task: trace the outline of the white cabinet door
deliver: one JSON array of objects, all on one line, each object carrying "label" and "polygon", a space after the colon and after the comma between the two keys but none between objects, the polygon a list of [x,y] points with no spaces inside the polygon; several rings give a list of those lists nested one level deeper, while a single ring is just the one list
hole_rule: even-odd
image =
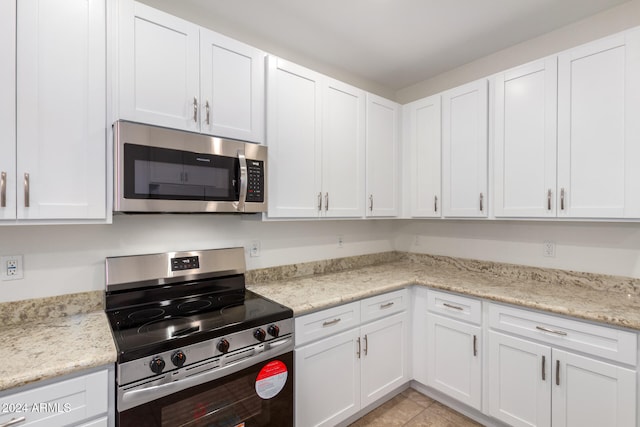
[{"label": "white cabinet door", "polygon": [[356,328],[330,337],[295,350],[295,363],[296,367],[295,386],[295,417],[297,426],[333,426],[357,412],[360,408],[360,364],[357,355],[359,348],[359,329]]},{"label": "white cabinet door", "polygon": [[362,389],[361,407],[365,407],[390,392],[404,384],[409,380],[408,370],[408,315],[406,311],[362,326],[360,332],[362,343],[361,363],[362,369],[361,379]]},{"label": "white cabinet door", "polygon": [[488,127],[487,80],[480,80],[445,92],[442,96],[442,124],[443,214],[447,217],[486,217],[488,208],[487,189],[488,185],[487,166]]},{"label": "white cabinet door", "polygon": [[0,58],[4,58],[0,62],[0,220],[7,219],[15,219],[16,215],[15,193],[16,187],[16,174],[15,169],[16,153],[15,99],[16,32],[16,1],[2,1],[0,5]]},{"label": "white cabinet door", "polygon": [[398,188],[398,157],[399,149],[398,145],[399,107],[397,103],[388,100],[371,94],[367,94],[367,126],[366,159],[366,187],[367,206],[366,211],[368,217],[390,217],[397,216],[399,211]]},{"label": "white cabinet door", "polygon": [[327,79],[324,86],[322,132],[322,190],[324,194],[323,214],[328,217],[364,217],[364,199],[365,159],[364,155],[365,145],[365,92],[356,88],[332,79]]},{"label": "white cabinet door", "polygon": [[488,338],[489,375],[487,376],[489,383],[489,415],[516,427],[551,426],[551,348],[549,347],[499,333],[490,330]]},{"label": "white cabinet door", "polygon": [[554,56],[498,74],[495,78],[494,153],[494,212],[496,217],[554,217],[556,210],[555,196],[556,186],[556,135],[557,89],[557,61]]},{"label": "white cabinet door", "polygon": [[640,28],[603,39],[563,53],[559,56],[558,91],[558,202],[560,216],[573,217],[609,218],[640,217],[640,146],[638,142],[640,137],[640,55]]},{"label": "white cabinet door", "polygon": [[124,1],[119,3],[120,8],[118,56],[119,60],[119,118],[139,122],[179,129],[199,131],[199,118],[198,109],[203,107],[199,99],[199,29],[196,25],[134,1]]},{"label": "white cabinet door", "polygon": [[403,115],[408,114],[406,134],[409,145],[410,159],[405,160],[410,169],[410,195],[411,217],[440,217],[442,213],[441,180],[441,99],[440,95],[436,95],[403,105]]},{"label": "white cabinet door", "polygon": [[264,53],[257,49],[209,30],[200,28],[200,111],[201,133],[260,143],[264,142]]},{"label": "white cabinet door", "polygon": [[554,349],[553,356],[554,381],[552,387],[553,402],[552,407],[552,426],[557,427],[598,427],[602,426],[619,427],[631,427],[636,426],[636,371],[627,369],[608,363],[581,356],[571,353]]},{"label": "white cabinet door", "polygon": [[481,395],[482,391],[481,382],[481,327],[458,321],[430,313],[427,317],[427,385],[452,397],[459,401],[477,409],[481,409]]},{"label": "white cabinet door", "polygon": [[322,207],[321,192],[321,76],[315,72],[275,57],[269,56],[267,60],[267,143],[269,147],[269,217],[317,217]]},{"label": "white cabinet door", "polygon": [[411,341],[412,345],[412,373],[413,379],[423,385],[427,385],[427,360],[429,349],[429,344],[427,341],[428,293],[428,289],[418,286],[414,286],[412,290],[412,337]]},{"label": "white cabinet door", "polygon": [[96,219],[106,217],[106,108],[105,41],[106,35],[105,0],[66,0],[62,2],[52,2],[44,0],[22,0],[18,2],[17,19],[17,172],[18,181],[17,202],[17,216],[21,219]]}]

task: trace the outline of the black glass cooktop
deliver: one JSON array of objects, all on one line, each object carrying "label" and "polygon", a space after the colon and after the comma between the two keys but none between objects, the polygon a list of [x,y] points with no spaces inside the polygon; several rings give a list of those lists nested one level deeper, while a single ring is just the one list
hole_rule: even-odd
[{"label": "black glass cooktop", "polygon": [[[107,295],[107,313],[118,349],[120,363],[187,345],[226,335],[246,329],[293,317],[292,310],[247,290],[243,286],[233,290],[234,282],[230,288],[220,292],[220,283],[218,279],[212,292],[212,283],[181,284],[132,293]],[[147,302],[151,298],[151,302],[141,303],[146,297]]]}]

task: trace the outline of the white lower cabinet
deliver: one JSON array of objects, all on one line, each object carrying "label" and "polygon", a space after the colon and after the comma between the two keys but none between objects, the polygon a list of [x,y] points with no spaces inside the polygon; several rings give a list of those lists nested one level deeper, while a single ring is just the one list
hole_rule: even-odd
[{"label": "white lower cabinet", "polygon": [[108,414],[110,402],[115,391],[111,388],[109,379],[113,374],[113,370],[108,368],[97,371],[52,382],[46,385],[25,388],[0,394],[0,426],[9,425],[24,427],[45,427],[79,425],[83,427],[105,427],[109,425]]},{"label": "white lower cabinet", "polygon": [[[295,417],[297,426],[333,426],[356,414],[362,409],[406,383],[410,378],[408,372],[408,344],[409,318],[406,309],[408,290],[401,290],[296,318],[296,336],[295,363],[296,367],[295,388]],[[355,312],[358,317],[358,324],[345,331],[339,331],[343,324],[352,324]],[[324,334],[318,332],[318,326],[330,332]],[[378,309],[377,318],[371,311],[372,306]],[[361,311],[363,321],[372,320],[368,323],[359,324]],[[322,334],[322,339],[315,341],[309,337],[320,338]],[[310,335],[304,330],[312,330]]]},{"label": "white lower cabinet", "polygon": [[[592,427],[636,427],[636,392],[637,372],[633,369],[637,355],[637,334],[527,311],[492,304],[489,309],[490,323],[492,330],[488,332],[489,381],[489,415],[514,426]],[[607,347],[617,350],[609,352],[610,360],[600,360],[588,354],[580,355],[570,350],[584,349],[590,346],[608,351]],[[539,335],[532,340],[508,335],[510,330],[521,330],[524,336]],[[632,368],[621,365],[622,360],[632,361]]]}]

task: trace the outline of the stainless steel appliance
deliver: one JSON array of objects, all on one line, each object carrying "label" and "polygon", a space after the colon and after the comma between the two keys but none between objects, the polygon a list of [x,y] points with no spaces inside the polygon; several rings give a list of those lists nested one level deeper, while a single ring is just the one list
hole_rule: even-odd
[{"label": "stainless steel appliance", "polygon": [[153,212],[198,213],[202,212],[253,213],[266,211],[267,205],[267,146],[213,137],[199,134],[118,120],[114,125],[114,212],[142,213]]},{"label": "stainless steel appliance", "polygon": [[118,351],[116,371],[116,409],[118,426],[152,427],[161,426],[293,426],[293,310],[246,290],[244,281],[245,265],[243,248],[224,249],[106,258],[106,310]]}]

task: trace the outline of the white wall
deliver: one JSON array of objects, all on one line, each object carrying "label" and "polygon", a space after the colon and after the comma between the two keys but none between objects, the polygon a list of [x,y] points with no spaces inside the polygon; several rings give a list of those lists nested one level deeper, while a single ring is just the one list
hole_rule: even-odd
[{"label": "white wall", "polygon": [[[410,220],[398,222],[395,245],[398,250],[527,265],[623,276],[640,277],[640,223],[617,223],[514,221]],[[551,241],[556,243],[556,254],[553,258],[543,256],[543,241]]]},{"label": "white wall", "polygon": [[[388,251],[393,249],[393,223],[389,221],[334,221],[262,222],[255,220],[253,216],[244,217],[229,215],[140,215],[132,216],[116,215],[112,225],[17,226],[0,227],[0,255],[24,255],[24,280],[0,281],[0,302],[11,301],[104,289],[104,258],[110,256],[241,246],[248,247],[251,241],[259,240],[261,244],[261,256],[257,258],[246,257],[248,269]],[[337,236],[343,236],[344,246],[338,249]]]}]

